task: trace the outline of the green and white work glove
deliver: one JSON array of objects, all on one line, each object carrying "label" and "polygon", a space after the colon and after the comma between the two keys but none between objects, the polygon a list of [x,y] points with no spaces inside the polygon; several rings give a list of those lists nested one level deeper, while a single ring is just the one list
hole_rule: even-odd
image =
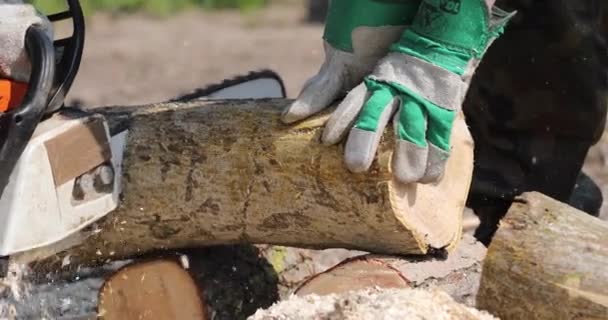
[{"label": "green and white work glove", "polygon": [[450,151],[450,141],[452,126],[464,100],[472,76],[480,60],[490,45],[501,33],[512,15],[497,8],[489,9],[486,0],[423,0],[411,27],[404,31],[400,40],[392,46],[389,54],[380,61],[373,72],[359,85],[350,92],[331,116],[324,130],[322,139],[325,144],[336,144],[349,132],[345,148],[345,163],[352,172],[366,172],[374,160],[380,139],[388,122],[393,119],[396,142],[391,161],[392,175],[401,183],[433,183],[441,180]]},{"label": "green and white work glove", "polygon": [[286,123],[291,123],[304,119],[329,107],[332,102],[344,95],[363,80],[363,77],[369,74],[380,59],[387,54],[391,45],[397,41],[405,28],[410,25],[418,9],[420,0],[331,0],[329,6],[324,33],[325,60],[317,75],[308,80],[298,98],[283,112],[282,121]]},{"label": "green and white work glove", "polygon": [[7,78],[26,83],[29,79],[31,71],[31,65],[25,47],[25,36],[27,31],[30,26],[35,25],[40,25],[48,35],[50,39],[53,39],[53,31],[51,22],[43,15],[38,12],[35,7],[20,0],[0,0],[0,78]]}]

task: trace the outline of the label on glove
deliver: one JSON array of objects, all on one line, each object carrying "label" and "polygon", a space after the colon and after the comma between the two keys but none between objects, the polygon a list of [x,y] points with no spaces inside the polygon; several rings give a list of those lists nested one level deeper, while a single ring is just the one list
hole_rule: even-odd
[{"label": "label on glove", "polygon": [[22,102],[24,98],[27,91],[28,84],[5,79],[0,79],[0,112],[5,112],[15,107],[19,106]]}]

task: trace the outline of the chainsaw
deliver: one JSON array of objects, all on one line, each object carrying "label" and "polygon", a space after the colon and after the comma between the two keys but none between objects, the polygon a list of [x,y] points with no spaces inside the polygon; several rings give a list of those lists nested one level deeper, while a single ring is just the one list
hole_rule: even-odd
[{"label": "chainsaw", "polygon": [[[88,226],[117,208],[119,203],[121,188],[122,159],[128,133],[128,128],[120,132],[110,132],[106,118],[90,109],[65,106],[65,100],[79,69],[85,41],[85,21],[79,0],[66,0],[67,11],[47,16],[52,23],[70,20],[73,30],[71,36],[60,39],[49,39],[36,25],[29,28],[26,34],[25,44],[32,66],[29,84],[24,87],[5,79],[0,79],[0,97],[14,95],[23,96],[0,107],[0,258],[50,245],[64,239]],[[285,90],[282,80],[275,72],[265,70],[255,72],[200,89],[180,97],[174,100],[211,99],[285,98]]]}]

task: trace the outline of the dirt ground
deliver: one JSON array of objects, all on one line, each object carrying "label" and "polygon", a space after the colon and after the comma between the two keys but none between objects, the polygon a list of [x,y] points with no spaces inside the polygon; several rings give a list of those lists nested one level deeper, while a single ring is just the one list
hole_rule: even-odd
[{"label": "dirt ground", "polygon": [[87,34],[85,51],[79,75],[71,92],[71,98],[80,100],[86,105],[140,104],[165,100],[185,92],[214,83],[233,76],[261,69],[270,69],[280,74],[285,82],[289,96],[294,97],[307,78],[315,73],[323,59],[321,38],[322,26],[303,23],[305,12],[304,1],[297,4],[274,5],[271,9],[247,15],[236,12],[225,12],[210,14],[199,11],[186,12],[165,20],[157,19],[140,15],[116,17],[105,15],[95,15],[87,20]]}]

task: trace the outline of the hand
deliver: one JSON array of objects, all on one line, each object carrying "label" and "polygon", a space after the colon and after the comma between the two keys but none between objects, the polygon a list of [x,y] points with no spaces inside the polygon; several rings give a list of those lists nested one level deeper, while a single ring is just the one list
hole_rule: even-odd
[{"label": "hand", "polygon": [[421,0],[405,0],[389,1],[367,0],[332,0],[330,6],[324,36],[325,60],[318,74],[308,80],[299,96],[284,112],[281,119],[286,123],[291,123],[301,120],[321,111],[342,95],[349,91],[361,81],[363,77],[371,72],[379,59],[387,53],[391,45],[398,40],[403,31],[411,22]]},{"label": "hand", "polygon": [[50,39],[53,39],[52,23],[45,16],[41,14],[30,4],[25,4],[19,0],[0,0],[0,42],[2,45],[0,49],[0,78],[6,78],[21,82],[28,82],[31,71],[31,65],[25,47],[25,36],[27,31],[30,26],[35,25],[41,26],[48,35]]},{"label": "hand", "polygon": [[391,53],[381,60],[371,75],[349,93],[331,116],[324,130],[322,139],[325,144],[336,144],[349,132],[345,148],[345,163],[352,172],[366,172],[374,159],[380,139],[388,122],[393,119],[396,142],[391,163],[392,172],[397,181],[404,183],[432,183],[441,180],[450,152],[450,139],[453,122],[464,100],[471,78],[478,63],[490,44],[500,33],[511,16],[496,8],[489,17],[485,0],[424,0],[411,28],[405,31],[400,41],[391,48]]}]

